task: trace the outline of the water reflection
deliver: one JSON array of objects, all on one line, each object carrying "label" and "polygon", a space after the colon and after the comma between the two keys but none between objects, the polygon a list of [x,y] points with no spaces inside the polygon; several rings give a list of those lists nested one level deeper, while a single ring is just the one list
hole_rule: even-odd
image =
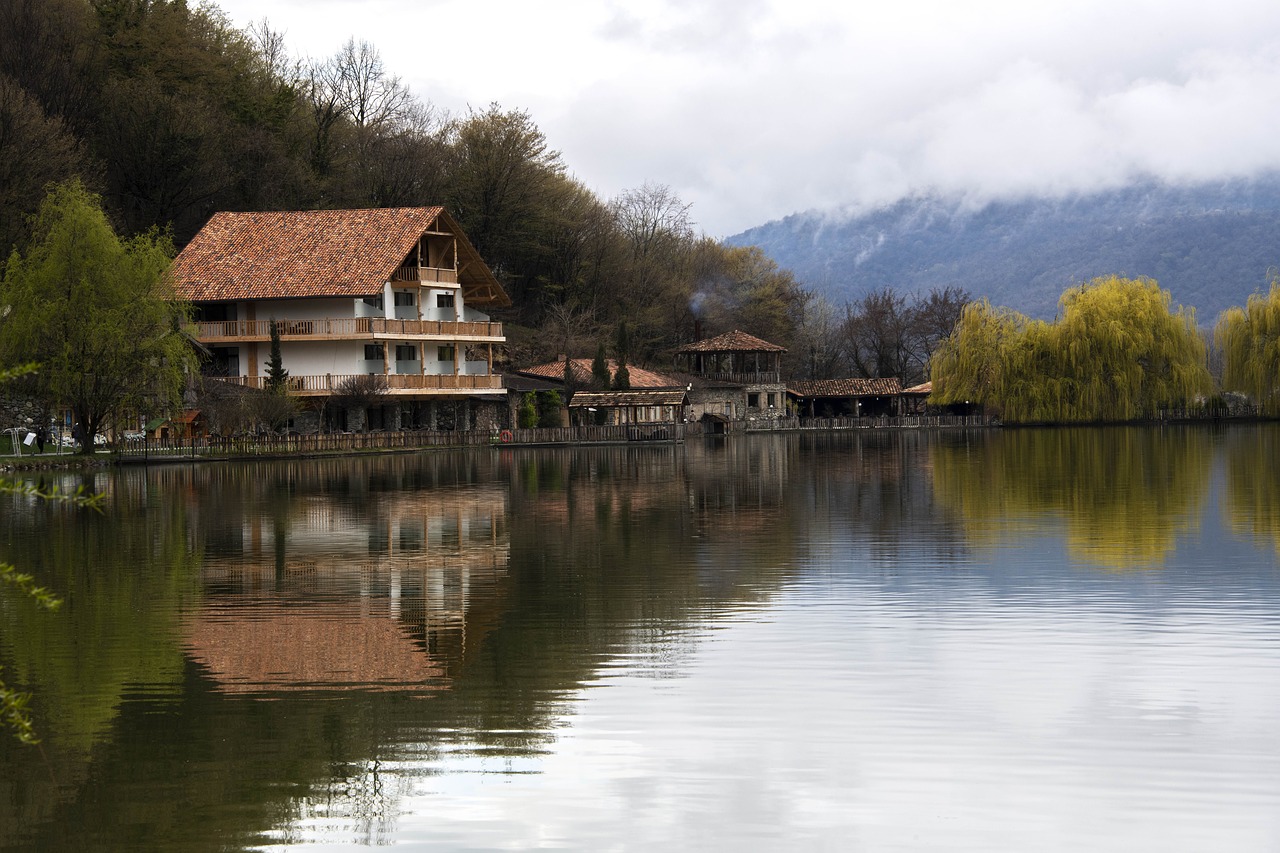
[{"label": "water reflection", "polygon": [[1069,555],[1083,563],[1119,570],[1160,567],[1174,549],[1179,535],[1196,530],[1209,485],[1214,434],[1203,428],[1020,429],[979,434],[976,438],[952,441],[940,440],[932,449],[933,482],[939,505],[959,519],[974,545],[991,548],[1008,542],[1011,537],[1044,536],[1047,518],[1061,522]]},{"label": "water reflection", "polygon": [[[432,811],[453,803],[495,810],[492,777],[511,781],[565,767],[576,782],[546,799],[539,782],[523,789],[530,803],[577,801],[608,784],[623,802],[646,802],[632,754],[667,738],[676,765],[717,737],[736,757],[656,784],[691,795],[688,815],[699,813],[727,771],[747,790],[757,755],[801,786],[813,771],[852,790],[859,783],[827,751],[891,770],[920,756],[888,754],[907,741],[923,756],[957,704],[929,706],[937,690],[1008,710],[994,685],[1007,684],[1024,643],[1061,655],[1050,685],[1038,659],[1028,666],[1018,714],[1072,720],[1114,684],[1135,685],[1128,658],[1107,652],[1150,621],[1147,604],[1090,610],[1097,590],[1122,597],[1146,577],[1066,570],[1050,557],[1019,563],[1036,544],[1060,541],[1076,562],[1112,568],[1176,565],[1185,542],[1216,555],[1222,543],[1198,527],[1216,481],[1233,530],[1275,543],[1280,525],[1273,469],[1280,433],[1264,426],[1256,434],[1167,429],[739,436],[675,446],[486,450],[368,458],[132,469],[91,475],[92,485],[113,495],[107,516],[9,500],[0,515],[5,557],[67,595],[69,608],[51,617],[0,598],[0,661],[17,686],[34,690],[45,755],[0,741],[0,845],[231,848],[295,842],[383,844],[428,838],[449,846],[487,846],[472,835],[431,836]],[[1275,580],[1255,567],[1194,589],[1239,589],[1240,600],[1255,601]],[[1058,598],[988,613],[986,593],[1018,585]],[[1071,611],[1105,641],[1060,633],[1055,615]],[[854,754],[847,752],[853,717],[869,732]],[[592,730],[606,747],[578,766]],[[1084,646],[1090,658],[1077,681],[1065,678]],[[1106,702],[1113,738],[1138,737],[1120,725]],[[828,819],[856,806],[828,797]],[[984,732],[966,732],[961,743],[996,743]],[[1168,654],[1179,666],[1196,655],[1181,646]],[[1219,646],[1248,643],[1248,630],[1238,630]],[[758,807],[798,796],[791,785]],[[793,720],[820,719],[822,738]],[[616,841],[603,821],[592,842]],[[1196,614],[1223,607],[1192,601]],[[1034,743],[1048,750],[1059,732]],[[1253,649],[1261,673],[1270,660]]]},{"label": "water reflection", "polygon": [[1276,460],[1280,458],[1280,429],[1270,423],[1233,429],[1227,439],[1227,496],[1225,510],[1233,532],[1251,537],[1261,543],[1270,543],[1280,555],[1280,478],[1277,474]]},{"label": "water reflection", "polygon": [[493,483],[435,485],[422,481],[416,468],[400,461],[270,467],[259,480],[260,504],[228,503],[207,523],[206,557],[202,573],[203,607],[187,618],[186,649],[223,690],[234,692],[363,688],[385,690],[441,689],[483,636],[485,620],[469,612],[476,601],[487,609],[502,601],[499,592],[509,559],[505,490]]}]

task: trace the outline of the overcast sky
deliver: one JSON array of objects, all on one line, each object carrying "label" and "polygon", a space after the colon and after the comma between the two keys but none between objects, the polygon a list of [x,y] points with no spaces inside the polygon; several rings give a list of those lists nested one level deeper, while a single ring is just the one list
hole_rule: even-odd
[{"label": "overcast sky", "polygon": [[647,181],[669,185],[689,203],[698,229],[719,238],[800,210],[876,206],[915,192],[935,190],[974,198],[1101,188],[1149,175],[1176,181],[1248,176],[1280,165],[1280,2],[1273,0],[906,0],[872,3],[817,0],[654,0],[650,2],[478,0],[215,0],[237,26],[267,18],[296,54],[331,56],[348,37],[369,41],[418,97],[456,114],[497,101],[504,109],[527,109],[574,175],[605,199]]}]

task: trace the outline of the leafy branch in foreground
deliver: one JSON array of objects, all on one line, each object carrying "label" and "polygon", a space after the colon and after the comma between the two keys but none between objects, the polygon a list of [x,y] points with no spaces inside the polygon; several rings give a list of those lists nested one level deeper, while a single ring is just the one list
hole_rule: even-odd
[{"label": "leafy branch in foreground", "polygon": [[11,690],[0,678],[0,723],[11,729],[18,740],[24,744],[34,745],[40,742],[36,734],[26,707],[31,697],[31,693],[21,693]]},{"label": "leafy branch in foreground", "polygon": [[[27,707],[32,694],[12,690],[0,677],[0,725],[8,727],[20,742],[32,745],[39,743]],[[41,489],[35,485],[0,479],[0,494],[11,494],[64,503],[100,512],[104,495],[89,493],[83,486],[74,492],[64,492],[56,488]],[[44,610],[55,611],[63,602],[52,590],[36,584],[33,576],[19,571],[14,565],[0,562],[0,586],[13,587]],[[13,371],[0,372],[0,382],[6,376],[13,376]]]},{"label": "leafy branch in foreground", "polygon": [[[27,707],[32,694],[12,690],[0,677],[0,724],[9,728],[20,742],[31,745],[39,743]],[[14,587],[34,601],[38,606],[50,611],[56,610],[63,602],[49,589],[36,585],[31,575],[19,572],[12,564],[0,563],[0,582]]]}]

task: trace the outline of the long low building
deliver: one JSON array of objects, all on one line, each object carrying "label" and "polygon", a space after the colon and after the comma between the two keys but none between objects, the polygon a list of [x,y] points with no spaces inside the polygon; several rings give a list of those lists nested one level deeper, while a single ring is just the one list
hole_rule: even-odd
[{"label": "long low building", "polygon": [[802,417],[863,417],[901,414],[901,396],[903,391],[899,378],[853,378],[814,380],[794,380],[788,383],[787,392],[793,405]]},{"label": "long low building", "polygon": [[684,390],[654,389],[635,389],[637,390],[600,392],[579,391],[574,394],[569,406],[572,425],[608,424],[617,425],[668,423],[682,423],[688,418],[689,398]]}]

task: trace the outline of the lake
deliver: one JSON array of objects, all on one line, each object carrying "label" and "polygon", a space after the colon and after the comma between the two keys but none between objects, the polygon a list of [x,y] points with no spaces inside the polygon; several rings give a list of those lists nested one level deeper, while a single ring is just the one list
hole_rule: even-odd
[{"label": "lake", "polygon": [[0,678],[30,693],[38,748],[0,736],[0,847],[25,849],[259,849],[393,844],[463,850],[554,849],[1269,851],[1280,849],[1280,425],[739,435],[666,445],[547,449],[497,448],[337,459],[135,467],[43,476],[40,485],[105,492],[104,512],[0,495],[0,558],[29,571],[66,601],[52,614],[0,589]]}]

